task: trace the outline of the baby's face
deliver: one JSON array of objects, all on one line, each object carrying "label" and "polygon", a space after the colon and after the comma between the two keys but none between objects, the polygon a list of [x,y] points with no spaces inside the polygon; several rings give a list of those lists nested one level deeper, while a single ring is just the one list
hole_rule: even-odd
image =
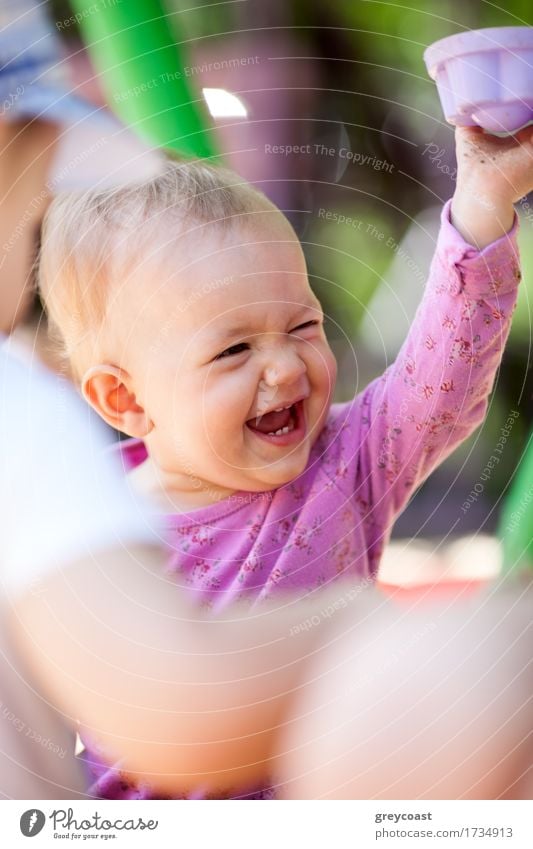
[{"label": "baby's face", "polygon": [[151,457],[168,485],[183,493],[202,490],[207,504],[238,490],[261,491],[276,488],[303,472],[312,446],[326,419],[336,378],[336,363],[324,333],[322,307],[310,288],[301,246],[281,213],[267,213],[261,229],[240,227],[229,233],[198,238],[193,248],[189,238],[188,262],[183,262],[183,250],[179,254],[182,265],[171,280],[139,280],[141,300],[133,289],[121,302],[130,315],[121,318],[129,333],[125,366],[134,383],[136,397],[154,425],[146,440]]}]

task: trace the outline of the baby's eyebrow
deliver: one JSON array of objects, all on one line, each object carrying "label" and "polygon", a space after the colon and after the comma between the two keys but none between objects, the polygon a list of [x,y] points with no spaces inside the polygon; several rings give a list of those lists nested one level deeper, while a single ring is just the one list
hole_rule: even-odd
[{"label": "baby's eyebrow", "polygon": [[[249,325],[239,324],[224,329],[216,334],[216,343],[220,344],[240,336],[250,335],[251,329]],[[295,319],[301,314],[310,310],[320,311],[320,307],[315,304],[306,304],[300,306],[294,315]]]},{"label": "baby's eyebrow", "polygon": [[249,335],[250,327],[246,325],[239,325],[229,328],[227,328],[216,335],[216,344],[222,344],[236,337],[241,336]]}]

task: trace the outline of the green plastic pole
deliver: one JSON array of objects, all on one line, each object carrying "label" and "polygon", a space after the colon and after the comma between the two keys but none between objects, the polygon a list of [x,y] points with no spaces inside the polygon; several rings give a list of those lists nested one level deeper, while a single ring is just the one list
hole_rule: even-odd
[{"label": "green plastic pole", "polygon": [[183,52],[177,44],[160,0],[101,0],[96,8],[93,0],[71,0],[84,41],[96,68],[101,72],[109,104],[121,119],[150,144],[171,149],[181,154],[212,158],[216,153],[211,137],[209,116],[200,93],[193,93],[184,72],[185,65]]},{"label": "green plastic pole", "polygon": [[503,543],[504,561],[503,569],[505,573],[518,570],[522,571],[527,568],[533,569],[533,432],[532,432],[526,453],[519,467],[503,509],[500,527],[500,537]]}]

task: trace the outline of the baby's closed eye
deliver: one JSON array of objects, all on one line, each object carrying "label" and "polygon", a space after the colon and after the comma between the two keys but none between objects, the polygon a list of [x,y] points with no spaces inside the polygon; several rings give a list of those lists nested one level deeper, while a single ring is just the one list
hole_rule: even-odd
[{"label": "baby's closed eye", "polygon": [[[243,342],[229,347],[215,357],[215,360],[225,359],[229,357],[236,356],[248,349],[249,349],[250,345]],[[294,328],[290,331],[291,333],[295,331],[305,329],[312,326],[320,325],[322,323],[317,319],[310,320]]]},{"label": "baby's closed eye", "polygon": [[218,360],[239,354],[250,347],[247,343],[239,343],[226,349],[215,357],[215,360]]},{"label": "baby's closed eye", "polygon": [[313,319],[315,320],[310,320],[302,324],[295,328],[294,329],[294,330],[298,330],[306,328],[310,326],[314,326],[322,324],[321,323],[321,321],[317,319]]}]

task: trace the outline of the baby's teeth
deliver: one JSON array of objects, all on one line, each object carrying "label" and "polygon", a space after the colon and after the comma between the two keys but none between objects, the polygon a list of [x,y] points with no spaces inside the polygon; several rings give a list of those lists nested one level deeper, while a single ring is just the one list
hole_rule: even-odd
[{"label": "baby's teeth", "polygon": [[293,428],[291,428],[288,426],[285,427],[280,429],[274,432],[269,432],[268,436],[269,435],[275,435],[280,436],[278,435],[283,435],[290,432]]}]

